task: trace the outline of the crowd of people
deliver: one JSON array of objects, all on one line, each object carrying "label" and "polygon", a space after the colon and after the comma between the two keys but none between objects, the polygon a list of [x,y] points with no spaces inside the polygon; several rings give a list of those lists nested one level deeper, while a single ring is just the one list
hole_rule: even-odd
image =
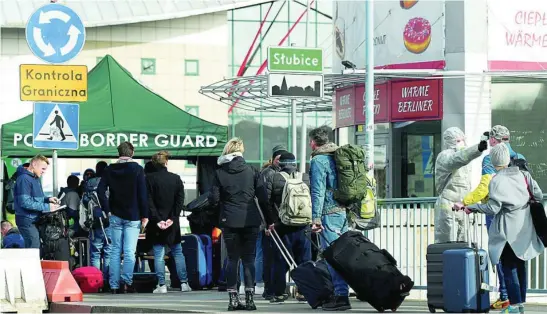
[{"label": "crowd of people", "polygon": [[[312,149],[309,174],[298,173],[296,157],[281,144],[273,148],[270,161],[260,171],[245,162],[243,141],[237,137],[229,140],[218,160],[209,197],[210,204],[218,204],[219,225],[227,252],[226,279],[230,310],[255,310],[254,294],[258,291],[272,303],[281,303],[288,297],[286,277],[289,266],[275,243],[271,232],[276,231],[298,265],[312,259],[311,233],[322,233],[320,246],[324,249],[349,229],[345,209],[334,197],[338,182],[334,153],[339,146],[329,140],[331,130],[325,126],[309,131],[309,142]],[[175,266],[170,267],[178,276],[182,291],[190,291],[182,249],[179,216],[184,207],[184,186],[179,176],[167,170],[169,155],[166,151],[158,152],[144,168],[133,161],[134,147],[128,141],[118,146],[119,160],[109,165],[101,161],[84,179],[85,184],[78,186],[78,180],[69,177],[63,200],[44,196],[39,179],[47,169],[48,159],[42,156],[35,156],[26,167],[20,167],[15,189],[15,208],[18,231],[2,221],[2,233],[10,243],[24,242],[24,248],[40,248],[40,239],[34,223],[41,214],[57,211],[61,202],[77,213],[81,186],[86,193],[90,188],[96,192],[101,210],[108,215],[108,227],[92,228],[90,233],[92,265],[102,268],[111,293],[133,292],[132,281],[138,235],[144,227],[153,245],[154,267],[159,283],[154,293],[165,293],[165,245],[169,248]],[[445,149],[438,154],[435,165],[435,180],[438,197],[435,207],[435,242],[466,241],[464,214],[486,214],[489,238],[488,251],[500,281],[500,297],[491,308],[517,313],[522,310],[526,299],[526,262],[542,253],[544,245],[533,227],[529,203],[543,199],[542,191],[527,169],[525,158],[510,147],[510,130],[499,125],[486,132],[478,144],[469,146],[464,133],[459,128],[448,128],[443,135]],[[284,223],[280,217],[280,208],[287,180],[299,177],[309,187],[312,211],[309,224],[296,226]],[[334,291],[329,301],[321,306],[325,311],[342,311],[351,309],[348,283],[329,265]],[[481,182],[476,188],[472,187],[469,164],[488,149],[489,144],[492,150],[483,158]],[[240,274],[245,299],[241,300],[237,287]],[[297,294],[298,300],[305,300],[304,296]]]}]

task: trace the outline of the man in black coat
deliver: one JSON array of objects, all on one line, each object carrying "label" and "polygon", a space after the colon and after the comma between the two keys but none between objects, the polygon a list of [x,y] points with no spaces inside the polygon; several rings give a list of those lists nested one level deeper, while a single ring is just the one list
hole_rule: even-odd
[{"label": "man in black coat", "polygon": [[[265,217],[269,230],[275,229],[296,262],[298,264],[311,260],[311,244],[305,233],[309,231],[309,226],[298,227],[285,225],[280,222],[278,209],[281,205],[286,180],[281,173],[285,173],[289,175],[298,172],[295,156],[292,153],[284,152],[280,155],[279,162],[280,171],[272,175],[265,183],[267,201],[268,205],[265,209]],[[277,248],[275,246],[272,262],[272,285],[274,296],[269,302],[276,303],[283,302],[285,298],[283,295],[286,288],[286,279],[285,275],[288,270],[288,265]],[[308,174],[302,173],[302,181],[309,187],[310,183]],[[296,297],[303,300],[301,296]]]}]

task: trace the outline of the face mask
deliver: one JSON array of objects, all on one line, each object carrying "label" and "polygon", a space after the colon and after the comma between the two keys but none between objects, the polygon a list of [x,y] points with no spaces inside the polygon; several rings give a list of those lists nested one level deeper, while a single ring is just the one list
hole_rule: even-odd
[{"label": "face mask", "polygon": [[461,141],[456,144],[456,148],[459,150],[465,149],[466,146],[464,141]]}]

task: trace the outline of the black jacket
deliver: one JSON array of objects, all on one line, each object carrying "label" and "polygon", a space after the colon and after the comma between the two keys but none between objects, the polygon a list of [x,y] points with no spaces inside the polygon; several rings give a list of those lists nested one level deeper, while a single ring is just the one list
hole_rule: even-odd
[{"label": "black jacket", "polygon": [[[297,171],[296,166],[292,165],[287,165],[282,167],[279,172],[273,173],[269,178],[265,179],[265,188],[266,192],[267,204],[265,212],[265,216],[267,224],[270,225],[279,221],[279,215],[278,208],[280,207],[284,188],[286,181],[280,172],[284,172],[291,174]],[[303,173],[302,179],[305,184],[310,186],[309,174]]]},{"label": "black jacket", "polygon": [[211,203],[220,203],[220,213],[219,222],[221,227],[235,228],[252,227],[259,227],[261,224],[261,219],[254,200],[257,191],[263,191],[263,184],[261,184],[257,170],[246,163],[242,157],[236,157],[230,161],[222,164],[215,172],[215,177],[213,181],[213,186],[211,190]]},{"label": "black jacket", "polygon": [[[146,228],[146,238],[152,244],[163,244],[172,245],[176,243],[181,243],[181,237],[179,217],[184,205],[184,186],[180,176],[167,171],[166,167],[158,167],[157,171],[146,175],[146,182],[148,195],[149,215],[149,222]],[[161,221],[167,221],[169,218],[174,223],[168,228],[162,231],[156,224]]]},{"label": "black jacket", "polygon": [[[111,213],[120,218],[132,221],[137,221],[143,218],[148,218],[148,207],[145,177],[143,169],[138,163],[131,161],[123,162],[110,164],[105,170],[98,185],[97,192],[102,209],[107,213]],[[109,192],[109,197],[106,196],[107,188]]]}]

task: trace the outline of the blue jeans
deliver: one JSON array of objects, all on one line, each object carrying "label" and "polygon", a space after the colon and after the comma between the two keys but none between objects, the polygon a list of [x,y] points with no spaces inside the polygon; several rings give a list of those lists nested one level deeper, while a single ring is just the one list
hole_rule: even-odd
[{"label": "blue jeans", "polygon": [[[320,236],[321,242],[321,246],[323,250],[327,248],[332,242],[339,238],[339,234],[342,234],[348,231],[347,220],[345,212],[337,212],[322,216],[323,236]],[[328,264],[328,268],[331,275],[334,287],[334,291],[336,296],[349,296],[349,289],[348,285],[342,277]]]},{"label": "blue jeans", "polygon": [[526,262],[518,258],[507,243],[501,255],[502,267],[505,275],[505,286],[507,287],[508,297],[511,305],[521,304],[526,302],[527,278]]},{"label": "blue jeans", "polygon": [[32,219],[29,219],[25,217],[19,216],[15,216],[16,224],[25,243],[25,248],[33,248],[40,249],[40,238],[38,230]]},{"label": "blue jeans", "polygon": [[[181,243],[177,243],[169,247],[171,250],[171,256],[169,257],[174,259],[177,274],[181,283],[187,283],[188,280],[187,275],[185,260],[185,256],[183,254]],[[164,259],[165,253],[165,245],[161,244],[156,244],[153,246],[154,254],[154,266],[156,274],[158,278],[158,282],[160,286],[165,285],[165,263]]]},{"label": "blue jeans", "polygon": [[[255,279],[256,283],[263,283],[263,274],[264,260],[262,244],[262,239],[264,235],[264,231],[262,231],[258,233],[258,238],[256,244],[255,270]],[[244,278],[243,263],[240,263],[240,278],[241,282],[244,282]]]},{"label": "blue jeans", "polygon": [[[311,243],[304,233],[309,232],[309,228],[285,228],[281,226],[276,228],[277,233],[282,240],[285,246],[297,265],[298,265],[311,260]],[[273,295],[280,296],[284,294],[286,289],[286,274],[289,269],[289,265],[275,244],[274,253],[272,276],[272,283]]]},{"label": "blue jeans", "polygon": [[[132,285],[133,272],[136,259],[136,248],[140,231],[141,223],[140,221],[131,221],[120,218],[114,215],[110,215],[110,225],[112,241],[111,246],[111,254],[109,272],[109,281],[111,289],[120,289],[120,278],[127,285]],[[122,244],[124,257],[123,266],[123,273],[120,275]]]},{"label": "blue jeans", "polygon": [[[508,300],[508,292],[504,276],[504,269],[501,264],[501,262],[496,265],[496,272],[498,276],[499,284],[500,299],[503,300]],[[486,225],[488,231],[493,219],[493,216],[487,215],[486,218]]]},{"label": "blue jeans", "polygon": [[111,231],[110,227],[104,229],[104,233],[101,228],[92,230],[90,233],[90,257],[91,265],[101,270],[101,255],[103,255],[103,264],[102,266],[103,278],[105,282],[108,282],[109,274],[109,269],[111,254],[111,246],[110,242],[112,241]]}]

